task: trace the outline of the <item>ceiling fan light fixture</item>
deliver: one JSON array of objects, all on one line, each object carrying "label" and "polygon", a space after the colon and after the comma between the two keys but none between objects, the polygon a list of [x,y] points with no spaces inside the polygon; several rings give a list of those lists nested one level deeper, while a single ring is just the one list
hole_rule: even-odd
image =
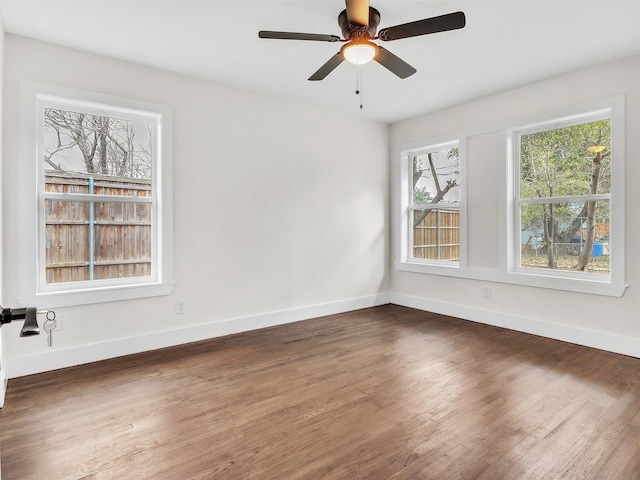
[{"label": "ceiling fan light fixture", "polygon": [[378,47],[374,44],[367,41],[363,41],[361,42],[353,42],[349,43],[342,48],[342,54],[345,59],[351,63],[357,65],[362,65],[367,63],[374,59],[378,51]]}]

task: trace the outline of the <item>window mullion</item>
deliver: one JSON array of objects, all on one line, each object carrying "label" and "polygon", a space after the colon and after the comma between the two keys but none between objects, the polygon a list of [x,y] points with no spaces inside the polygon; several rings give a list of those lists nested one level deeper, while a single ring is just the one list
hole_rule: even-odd
[{"label": "window mullion", "polygon": [[539,204],[562,203],[582,203],[590,201],[607,201],[611,199],[611,194],[598,194],[594,195],[567,196],[547,197],[537,197],[516,199],[517,205],[530,204]]},{"label": "window mullion", "polygon": [[130,196],[108,195],[97,195],[70,193],[48,192],[44,192],[41,194],[43,200],[79,202],[119,203],[143,203],[150,204],[155,202],[154,197],[150,196]]}]

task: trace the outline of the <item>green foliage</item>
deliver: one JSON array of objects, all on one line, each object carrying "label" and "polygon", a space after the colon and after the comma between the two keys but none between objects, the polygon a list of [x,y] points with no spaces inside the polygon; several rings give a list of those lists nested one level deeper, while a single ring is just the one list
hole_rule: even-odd
[{"label": "green foliage", "polygon": [[[598,193],[609,193],[611,185],[610,124],[609,119],[522,135],[520,146],[520,187],[521,198],[541,198],[586,195],[591,191],[592,169],[596,154],[587,150],[589,146],[600,145],[605,147],[601,154],[601,166],[598,178]],[[523,229],[536,231],[542,229],[543,220],[539,207],[530,206],[523,209],[521,220]],[[571,219],[576,217],[582,209],[582,204],[570,203],[555,204],[554,215],[555,219],[564,219],[561,223],[568,225]]]},{"label": "green foliage", "polygon": [[459,168],[459,147],[454,147],[450,149],[449,149],[447,153],[447,159],[450,160]]},{"label": "green foliage", "polygon": [[521,136],[521,153],[520,158],[521,198],[568,196],[589,194],[592,164],[595,154],[588,151],[587,148],[594,145],[604,145],[602,166],[599,178],[598,191],[602,193],[610,193],[610,120],[603,120],[594,122],[534,133]]},{"label": "green foliage", "polygon": [[431,195],[426,187],[415,187],[413,191],[413,205],[424,205],[429,204],[432,198]]}]

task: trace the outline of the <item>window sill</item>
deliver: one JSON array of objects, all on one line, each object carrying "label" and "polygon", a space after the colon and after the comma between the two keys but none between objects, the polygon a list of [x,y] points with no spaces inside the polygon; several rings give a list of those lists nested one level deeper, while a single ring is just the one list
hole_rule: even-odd
[{"label": "window sill", "polygon": [[397,270],[435,275],[454,276],[460,276],[460,266],[458,262],[454,263],[427,263],[407,261],[405,262],[396,262],[395,266]]},{"label": "window sill", "polygon": [[398,261],[395,265],[396,270],[417,273],[466,279],[533,287],[572,292],[615,297],[622,297],[628,285],[607,280],[603,280],[602,276],[596,279],[582,278],[572,278],[525,272],[502,272],[463,268],[458,268],[454,266],[434,265],[427,265],[415,263]]},{"label": "window sill", "polygon": [[174,283],[146,283],[148,284],[108,286],[88,289],[76,290],[70,290],[62,292],[45,292],[22,296],[17,299],[20,305],[36,305],[40,308],[51,308],[82,305],[125,300],[169,295],[173,289]]}]

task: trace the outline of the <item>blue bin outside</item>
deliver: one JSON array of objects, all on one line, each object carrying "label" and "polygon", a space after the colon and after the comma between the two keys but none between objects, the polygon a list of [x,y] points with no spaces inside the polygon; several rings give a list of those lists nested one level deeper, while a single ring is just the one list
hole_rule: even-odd
[{"label": "blue bin outside", "polygon": [[603,255],[603,244],[600,242],[595,242],[592,249],[592,257],[598,257]]}]

